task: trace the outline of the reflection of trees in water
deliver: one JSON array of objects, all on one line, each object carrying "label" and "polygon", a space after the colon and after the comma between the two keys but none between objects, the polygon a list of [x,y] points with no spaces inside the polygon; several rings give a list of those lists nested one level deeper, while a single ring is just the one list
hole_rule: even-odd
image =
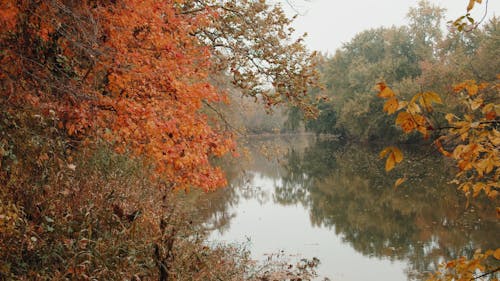
[{"label": "reflection of trees in water", "polygon": [[310,203],[309,192],[314,186],[315,180],[323,178],[329,175],[336,167],[335,159],[333,159],[334,153],[339,150],[339,146],[333,145],[323,145],[319,144],[314,146],[315,149],[307,148],[302,151],[298,150],[293,147],[289,148],[287,155],[283,164],[283,175],[281,178],[281,185],[276,186],[274,199],[278,204],[286,205],[300,203],[306,207]]},{"label": "reflection of trees in water", "polygon": [[257,177],[262,177],[267,180],[272,179],[274,186],[280,186],[282,176],[285,172],[285,167],[281,163],[289,148],[292,147],[303,151],[308,145],[311,138],[305,136],[277,137],[252,137],[239,142],[243,144],[242,151],[249,151],[238,158],[226,158],[215,163],[224,169],[228,182],[228,187],[200,196],[195,194],[192,196],[196,202],[192,202],[199,208],[200,215],[206,226],[211,229],[217,229],[220,233],[224,233],[230,226],[230,221],[235,215],[234,209],[238,204],[240,199],[254,199],[263,204],[267,202],[271,199],[271,195],[270,190],[251,183],[258,181]]},{"label": "reflection of trees in water", "polygon": [[407,183],[395,190],[391,187],[396,177],[395,173],[388,175],[384,172],[383,161],[379,160],[376,152],[360,145],[341,146],[335,143],[319,142],[300,153],[291,149],[286,158],[285,172],[282,177],[282,186],[276,188],[275,200],[281,204],[291,204],[300,202],[310,210],[311,224],[319,226],[334,227],[336,233],[340,235],[358,251],[368,256],[385,257],[392,259],[408,259],[412,267],[408,271],[409,277],[432,269],[440,262],[442,257],[447,259],[470,253],[477,248],[496,248],[496,239],[499,228],[493,208],[487,207],[494,204],[475,202],[473,206],[467,210],[463,196],[457,192],[455,188],[446,184],[448,178],[443,159],[430,156],[414,160],[412,155],[405,155],[409,160],[398,170],[401,175],[405,169],[411,177]]},{"label": "reflection of trees in water", "polygon": [[[482,204],[477,201],[467,210],[463,196],[452,186],[446,184],[452,172],[441,157],[424,156],[420,153],[405,155],[405,162],[393,172],[386,174],[383,167],[384,163],[378,157],[379,150],[360,145],[344,145],[330,141],[318,141],[311,145],[310,141],[273,138],[249,141],[247,146],[252,159],[240,158],[226,161],[224,165],[230,187],[202,197],[206,202],[204,218],[215,228],[222,232],[228,228],[240,198],[258,199],[263,203],[270,199],[269,189],[252,186],[261,177],[272,180],[275,188],[272,199],[279,204],[301,204],[309,210],[311,223],[316,226],[330,227],[357,251],[368,256],[409,261],[408,276],[417,278],[426,271],[434,269],[443,258],[448,259],[471,253],[477,248],[497,248],[496,239],[500,228],[490,203]],[[408,174],[408,181],[396,189],[392,188],[395,179]],[[263,146],[268,150],[261,154]]]}]

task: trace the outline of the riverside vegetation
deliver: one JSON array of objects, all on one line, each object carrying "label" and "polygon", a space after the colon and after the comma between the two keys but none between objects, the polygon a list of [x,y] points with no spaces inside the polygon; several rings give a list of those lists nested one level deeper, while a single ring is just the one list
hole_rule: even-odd
[{"label": "riverside vegetation", "polygon": [[[288,127],[294,127],[302,116],[319,118],[306,122],[305,127],[319,133],[332,132],[351,139],[370,140],[395,137],[399,131],[390,117],[380,111],[381,106],[389,113],[399,112],[395,122],[406,132],[418,131],[433,141],[443,153],[453,155],[462,171],[457,177],[461,188],[472,196],[485,193],[495,201],[498,188],[498,69],[498,18],[468,32],[451,32],[444,37],[439,28],[444,12],[424,1],[409,12],[410,23],[407,27],[373,30],[361,33],[330,59],[305,50],[302,37],[292,40],[293,29],[280,6],[261,1],[242,0],[108,1],[27,1],[5,0],[0,5],[0,219],[0,278],[7,280],[148,280],[255,280],[312,279],[318,260],[290,264],[280,259],[261,265],[253,263],[244,249],[228,246],[210,247],[206,245],[201,219],[192,206],[179,203],[173,193],[194,188],[211,191],[227,184],[222,168],[213,164],[217,158],[237,154],[235,129],[225,116],[230,98],[227,90],[215,81],[221,77],[236,87],[240,95],[260,100],[267,111],[286,104],[289,114]],[[494,279],[495,267],[485,267],[484,261],[491,256],[499,259],[500,251],[492,249],[474,257],[450,262],[444,267],[453,270],[434,277],[446,279],[456,276],[465,280],[479,271]],[[389,157],[387,171],[403,157],[393,146],[382,154]],[[442,102],[445,107],[439,111],[451,113],[434,119],[432,102]],[[369,91],[382,78],[379,96],[390,99],[384,103]],[[451,128],[443,134],[435,122],[447,120]],[[462,99],[425,93],[449,93],[462,93]],[[462,20],[475,21],[465,17],[453,23],[459,29],[467,29]],[[402,139],[416,141],[415,135],[405,135]],[[469,11],[480,0],[470,0]],[[321,75],[327,90],[319,88]],[[399,89],[400,97],[390,88]],[[451,140],[443,145],[444,137]]]}]

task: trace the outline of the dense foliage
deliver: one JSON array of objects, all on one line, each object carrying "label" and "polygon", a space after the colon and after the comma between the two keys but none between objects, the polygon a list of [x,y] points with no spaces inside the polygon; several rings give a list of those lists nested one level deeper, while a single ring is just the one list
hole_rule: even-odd
[{"label": "dense foliage", "polygon": [[142,1],[132,0],[110,1],[27,1],[7,0],[0,3],[0,201],[0,279],[42,280],[73,279],[138,280],[155,278],[161,280],[239,280],[251,271],[244,254],[225,248],[210,249],[205,246],[201,230],[192,228],[191,220],[176,213],[172,190],[196,187],[207,191],[226,185],[223,171],[211,163],[213,159],[235,151],[233,131],[228,130],[218,113],[217,106],[229,102],[226,91],[215,84],[211,78],[218,75],[230,77],[233,85],[242,88],[242,93],[262,99],[268,107],[288,102],[302,108],[309,114],[315,114],[306,97],[308,88],[317,82],[312,59],[300,40],[291,40],[290,21],[279,7],[262,1]]},{"label": "dense foliage", "polygon": [[[330,57],[325,57],[319,68],[326,89],[317,95],[325,95],[328,99],[320,103],[321,111],[318,119],[306,122],[306,127],[315,132],[342,134],[349,139],[365,141],[372,140],[385,140],[397,138],[403,141],[417,142],[421,141],[415,134],[401,135],[389,116],[380,111],[384,102],[374,95],[374,85],[382,80],[395,89],[401,97],[408,100],[422,90],[439,93],[444,103],[438,110],[458,114],[463,110],[459,100],[453,90],[453,85],[471,79],[483,82],[494,82],[500,66],[500,60],[498,56],[500,23],[498,19],[494,18],[473,30],[467,33],[452,30],[445,34],[440,29],[444,16],[444,10],[422,0],[417,7],[411,9],[407,16],[409,22],[407,26],[374,29],[361,32]],[[443,118],[438,122],[446,122]]]},{"label": "dense foliage", "polygon": [[[498,205],[496,200],[500,189],[500,153],[498,149],[500,142],[500,133],[499,129],[500,121],[500,82],[492,80],[478,82],[472,78],[454,84],[452,90],[453,96],[458,102],[459,108],[446,108],[439,112],[435,112],[435,104],[444,104],[441,96],[432,89],[422,88],[408,100],[402,99],[389,87],[383,81],[378,83],[378,96],[386,100],[383,109],[389,116],[398,112],[395,122],[396,126],[400,127],[405,134],[416,132],[420,133],[424,139],[432,139],[432,143],[441,154],[454,160],[457,167],[455,178],[452,182],[468,197],[467,206],[471,198],[475,198],[483,193]],[[473,280],[485,277],[495,281],[499,278],[496,273],[500,268],[497,264],[500,259],[500,248],[493,248],[483,252],[478,248],[474,255],[467,257],[463,256],[457,259],[443,264],[439,269],[429,280]],[[396,163],[402,162],[403,154],[397,147],[387,147],[380,154],[381,158],[386,157],[386,171],[392,170]],[[459,20],[452,23],[460,31],[464,29]],[[475,3],[480,1],[470,0],[467,11],[471,10]],[[396,188],[407,179],[401,178],[395,182]],[[473,25],[474,21],[467,15],[465,15]],[[498,20],[494,19],[492,24],[497,24]],[[499,68],[493,68],[494,74]],[[500,80],[500,74],[495,78]],[[445,124],[440,119],[447,120]],[[471,70],[475,70],[471,63]],[[476,77],[481,80],[485,77]],[[445,104],[451,103],[449,99]]]},{"label": "dense foliage", "polygon": [[[261,101],[268,112],[282,103],[291,106],[286,127],[297,128],[301,116],[317,116],[316,101],[321,112],[317,120],[307,122],[305,127],[318,133],[334,133],[361,140],[386,139],[397,135],[400,127],[406,132],[419,132],[437,142],[438,148],[458,160],[460,187],[473,196],[483,192],[495,199],[498,188],[498,87],[496,74],[500,68],[498,18],[468,33],[452,32],[443,35],[439,28],[444,11],[425,2],[410,10],[408,26],[376,29],[360,33],[332,57],[318,58],[305,49],[302,36],[293,41],[291,23],[278,4],[248,0],[116,0],[58,1],[6,0],[0,3],[0,189],[0,279],[39,280],[91,279],[228,280],[266,280],[270,278],[312,278],[317,261],[290,267],[281,263],[271,264],[266,274],[260,274],[245,252],[233,247],[206,247],[201,225],[192,219],[190,206],[180,207],[171,190],[188,190],[194,187],[207,191],[226,185],[226,177],[213,160],[228,154],[236,154],[234,129],[226,120],[229,104],[234,98],[228,91]],[[450,127],[449,140],[456,136],[464,143],[449,142],[452,148],[441,145],[437,129],[446,120]],[[387,171],[403,159],[397,147],[390,147],[382,153],[388,157]],[[433,102],[443,103],[441,110],[451,115],[433,118]],[[317,83],[319,69],[326,85],[325,91],[311,90]],[[265,113],[250,106],[243,119]],[[275,132],[280,123],[254,125]],[[373,86],[382,79],[378,89],[386,102],[372,94]],[[457,99],[455,95],[438,97],[435,93],[461,93],[465,98]],[[499,255],[497,251],[487,251],[476,259]],[[387,114],[399,111],[396,121],[379,110],[383,106]],[[463,116],[464,107],[472,112]],[[459,19],[454,23],[464,29]]]}]

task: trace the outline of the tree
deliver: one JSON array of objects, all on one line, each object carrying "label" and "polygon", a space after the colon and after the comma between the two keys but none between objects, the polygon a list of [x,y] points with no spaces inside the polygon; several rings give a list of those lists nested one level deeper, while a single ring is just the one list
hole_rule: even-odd
[{"label": "tree", "polygon": [[300,41],[285,43],[291,36],[290,22],[278,6],[271,6],[263,1],[231,1],[225,2],[183,1],[155,3],[150,1],[59,3],[50,1],[41,3],[8,1],[3,4],[3,24],[13,28],[2,30],[2,107],[9,112],[13,107],[30,108],[46,116],[53,112],[59,127],[65,129],[68,137],[76,141],[92,142],[97,137],[114,143],[118,152],[132,151],[135,155],[148,155],[154,163],[158,174],[180,189],[196,186],[209,189],[226,184],[221,170],[210,165],[209,157],[222,155],[234,148],[232,134],[209,122],[207,116],[200,111],[204,104],[227,102],[226,96],[209,83],[209,75],[215,69],[230,73],[234,83],[244,89],[246,94],[264,99],[269,107],[286,101],[313,112],[307,98],[307,89],[315,83],[315,75],[309,55]]},{"label": "tree", "polygon": [[[321,109],[318,119],[307,122],[309,128],[326,128],[321,130],[342,132],[346,137],[363,141],[386,138],[396,135],[393,129],[387,130],[388,118],[376,111],[381,102],[370,94],[372,85],[382,76],[392,83],[405,83],[419,76],[421,72],[417,51],[409,27],[393,27],[391,28],[380,28],[363,31],[356,35],[351,41],[347,43],[330,58],[325,58],[317,64],[325,85],[325,90],[316,93],[312,91],[310,95],[319,97],[319,105]],[[327,100],[320,97],[326,96]]]},{"label": "tree", "polygon": [[[200,279],[207,281],[215,269],[234,278],[232,270],[237,268],[232,258],[225,259],[229,268],[214,265],[222,258],[219,251],[213,265],[194,258],[186,249],[216,253],[203,248],[201,239],[187,241],[184,237],[203,237],[193,230],[189,220],[173,214],[173,200],[169,196],[172,190],[198,187],[206,191],[226,185],[226,179],[221,169],[212,164],[213,159],[235,151],[234,132],[227,129],[217,116],[207,112],[228,101],[227,94],[212,83],[215,69],[234,77],[235,85],[247,87],[249,94],[266,96],[269,106],[283,102],[289,102],[308,108],[305,89],[315,83],[309,54],[300,42],[280,44],[289,39],[288,21],[278,7],[270,6],[263,1],[233,1],[240,10],[218,15],[224,5],[189,12],[186,8],[199,6],[196,0],[44,1],[5,0],[0,3],[0,134],[0,279],[104,279],[157,278],[163,280],[194,268],[200,269]],[[246,47],[230,53],[218,50],[218,41],[211,42],[202,32],[215,32],[236,46],[243,41]],[[275,40],[265,45],[271,52],[258,59],[264,68],[250,68],[260,49],[258,31]],[[250,34],[244,28],[249,27],[249,15],[261,19]],[[278,90],[275,95],[268,91],[274,82]],[[182,269],[185,261],[194,262]],[[282,32],[271,36],[263,33]]]},{"label": "tree", "polygon": [[308,96],[308,90],[318,84],[315,63],[316,52],[309,53],[303,44],[304,36],[291,40],[294,30],[291,26],[293,19],[287,18],[280,5],[271,5],[265,1],[237,0],[218,1],[214,0],[196,0],[184,2],[181,13],[197,15],[209,11],[209,24],[198,29],[192,33],[202,42],[211,48],[211,52],[215,58],[215,62],[212,67],[215,72],[221,71],[230,74],[233,84],[242,89],[244,95],[262,99],[268,108],[286,102],[303,110],[306,116],[313,116],[317,113]]},{"label": "tree", "polygon": [[442,38],[441,25],[442,19],[443,21],[445,9],[443,9],[433,5],[426,0],[422,0],[418,2],[418,6],[409,10],[407,17],[409,20],[409,28],[412,32],[412,39],[416,48],[420,59],[428,59],[433,57],[433,51]]},{"label": "tree", "polygon": [[[437,93],[430,91],[424,91],[416,94],[408,101],[401,100],[392,89],[382,82],[377,85],[378,91],[378,96],[386,100],[383,110],[390,115],[397,113],[395,124],[401,128],[404,133],[418,132],[426,139],[431,138],[436,149],[445,156],[453,159],[458,169],[454,181],[460,190],[464,192],[469,201],[483,193],[493,201],[497,198],[500,187],[500,153],[497,148],[500,144],[499,120],[500,110],[499,100],[500,92],[499,75],[497,81],[489,83],[472,80],[466,80],[453,86],[453,91],[462,105],[459,112],[441,112],[448,124],[442,124],[434,109],[434,104],[442,104],[442,99]],[[500,261],[500,249],[486,251],[482,253],[479,249],[470,260],[464,257],[445,263],[429,280],[469,280],[481,278],[495,273],[499,268],[487,264],[489,256]],[[386,164],[386,171],[392,170],[397,162],[401,162],[403,157],[401,151],[394,147],[388,147],[381,152],[380,157],[387,157]],[[406,179],[402,178],[396,181],[395,186],[402,184]],[[496,280],[495,274],[491,277]]]}]

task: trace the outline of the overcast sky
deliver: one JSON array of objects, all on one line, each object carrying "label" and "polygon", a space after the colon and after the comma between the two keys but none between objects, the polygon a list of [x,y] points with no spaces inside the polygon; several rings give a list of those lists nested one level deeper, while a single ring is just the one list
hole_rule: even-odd
[{"label": "overcast sky", "polygon": [[[348,42],[358,33],[366,29],[384,26],[389,27],[393,25],[399,26],[407,23],[406,19],[406,15],[410,7],[415,7],[419,0],[287,0],[302,14],[296,20],[293,27],[301,34],[307,31],[308,35],[306,43],[311,50],[317,50],[334,54],[335,50],[343,45],[342,43]],[[446,9],[446,21],[457,18],[465,13],[468,0],[430,0],[430,2]],[[500,0],[489,0],[488,7],[488,18],[495,14],[500,16]],[[485,4],[483,0],[483,4],[476,6],[472,14],[477,21],[483,16]],[[286,11],[291,14],[295,13],[284,0],[281,0]]]}]

